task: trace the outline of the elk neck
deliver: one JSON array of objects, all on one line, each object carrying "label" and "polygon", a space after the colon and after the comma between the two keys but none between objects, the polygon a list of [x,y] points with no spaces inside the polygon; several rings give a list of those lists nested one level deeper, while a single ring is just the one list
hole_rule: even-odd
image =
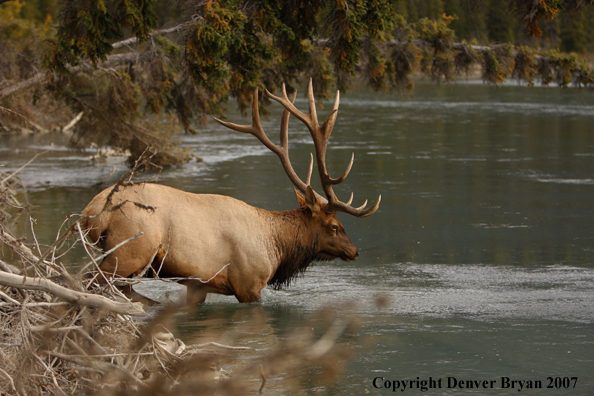
[{"label": "elk neck", "polygon": [[271,216],[271,237],[272,247],[278,263],[278,266],[273,276],[267,283],[277,290],[289,285],[293,279],[306,270],[313,261],[321,261],[329,259],[319,254],[318,247],[319,232],[312,218],[311,213],[307,208],[299,208],[297,209],[280,212],[269,212]]}]

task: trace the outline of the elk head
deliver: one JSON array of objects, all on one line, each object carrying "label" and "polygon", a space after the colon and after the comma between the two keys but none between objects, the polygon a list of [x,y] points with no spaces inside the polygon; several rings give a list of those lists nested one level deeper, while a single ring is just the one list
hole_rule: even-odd
[{"label": "elk head", "polygon": [[[224,126],[237,131],[251,134],[258,138],[264,145],[278,156],[287,175],[296,188],[297,199],[301,209],[306,210],[311,218],[308,230],[314,239],[313,244],[316,248],[313,259],[326,261],[338,258],[348,261],[356,259],[358,255],[358,251],[346,233],[344,227],[336,217],[336,212],[343,212],[359,217],[366,217],[376,212],[379,207],[381,195],[372,207],[367,208],[367,199],[362,206],[356,208],[351,205],[353,193],[347,203],[339,200],[333,190],[333,186],[344,181],[351,169],[354,159],[354,152],[344,173],[339,178],[332,178],[328,173],[326,165],[326,153],[328,142],[338,114],[339,98],[338,90],[332,111],[320,127],[318,121],[312,83],[310,78],[308,89],[309,111],[306,115],[294,106],[296,91],[291,99],[287,95],[284,83],[282,87],[282,96],[278,97],[266,90],[266,94],[272,99],[283,105],[285,109],[282,115],[280,133],[280,144],[276,145],[269,140],[261,125],[258,104],[258,88],[255,89],[252,102],[252,125],[240,125],[215,119]],[[305,182],[301,180],[294,170],[289,159],[288,136],[288,123],[290,115],[294,116],[306,125],[314,142],[317,166],[325,197],[315,192],[310,185],[313,166],[313,156],[312,154],[309,169]]]},{"label": "elk head", "polygon": [[298,203],[301,209],[307,212],[308,226],[309,233],[312,237],[315,248],[314,257],[315,261],[329,261],[339,258],[345,261],[355,260],[359,255],[358,250],[346,233],[345,229],[341,222],[337,219],[335,213],[328,213],[325,209],[325,205],[320,202],[312,189],[309,185],[304,195],[295,189]]}]

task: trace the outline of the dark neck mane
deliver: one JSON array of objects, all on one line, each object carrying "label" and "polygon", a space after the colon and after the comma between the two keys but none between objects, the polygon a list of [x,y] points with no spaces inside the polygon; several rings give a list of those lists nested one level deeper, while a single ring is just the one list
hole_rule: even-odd
[{"label": "dark neck mane", "polygon": [[277,218],[275,223],[276,227],[273,231],[279,263],[276,272],[268,282],[276,291],[285,286],[289,286],[292,280],[305,271],[313,261],[322,261],[331,259],[317,253],[317,236],[312,235],[311,231],[307,225],[312,221],[308,209],[302,208],[297,209],[284,212],[276,212]]}]

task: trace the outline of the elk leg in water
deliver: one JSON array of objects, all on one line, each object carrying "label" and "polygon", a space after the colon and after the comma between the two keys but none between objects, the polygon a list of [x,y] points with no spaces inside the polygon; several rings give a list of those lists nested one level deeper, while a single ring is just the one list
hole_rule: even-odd
[{"label": "elk leg in water", "polygon": [[240,303],[257,302],[261,300],[261,289],[266,285],[258,285],[250,288],[246,287],[242,288],[233,292],[228,291],[221,293],[221,290],[214,289],[206,284],[199,281],[188,280],[179,282],[187,287],[186,302],[188,306],[197,305],[202,304],[205,300],[208,293],[213,292],[228,295],[234,295]]},{"label": "elk leg in water", "polygon": [[187,287],[186,302],[187,306],[195,306],[201,304],[205,301],[208,291],[206,287],[202,284],[194,281],[189,281],[183,282],[179,282]]}]

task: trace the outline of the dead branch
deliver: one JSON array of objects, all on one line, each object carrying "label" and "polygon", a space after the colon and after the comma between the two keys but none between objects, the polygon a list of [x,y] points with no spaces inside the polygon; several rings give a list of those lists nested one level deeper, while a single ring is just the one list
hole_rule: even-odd
[{"label": "dead branch", "polygon": [[65,269],[45,259],[54,249],[56,245],[62,241],[71,233],[68,231],[58,238],[50,248],[41,257],[37,257],[28,247],[24,245],[22,241],[15,238],[7,232],[4,229],[0,223],[0,242],[8,246],[22,259],[24,263],[28,263],[31,265],[25,268],[21,271],[24,273],[30,268],[35,268],[42,263],[46,266],[55,270],[64,276],[68,281],[72,283],[72,279]]},{"label": "dead branch", "polygon": [[207,343],[199,344],[194,346],[194,348],[203,348],[209,346],[214,346],[222,349],[235,350],[252,350],[252,348],[248,347],[236,347],[222,344],[215,342],[209,342]]},{"label": "dead branch", "polygon": [[5,293],[1,291],[0,292],[0,297],[1,297],[5,300],[15,305],[20,305],[22,304],[18,301],[9,296]]},{"label": "dead branch", "polygon": [[13,380],[11,376],[2,369],[0,367],[0,372],[8,379],[11,385],[12,389],[15,393],[15,394],[19,395],[19,393],[16,388]]},{"label": "dead branch", "polygon": [[5,98],[17,93],[46,82],[46,73],[39,73],[33,77],[10,86],[1,90],[0,91],[0,98]]},{"label": "dead branch", "polygon": [[[164,35],[178,31],[182,29],[186,24],[180,24],[176,26],[171,28],[158,30],[153,32],[149,34],[149,37]],[[133,37],[111,44],[114,49],[122,47],[128,45],[136,43],[138,41],[136,37]]]},{"label": "dead branch", "polygon": [[128,371],[119,366],[96,360],[75,357],[72,355],[68,355],[50,351],[45,352],[51,356],[59,357],[61,359],[75,363],[80,366],[90,368],[97,370],[106,372],[110,372],[114,370],[118,371],[124,374],[127,378],[131,380],[136,384],[146,389],[148,385],[141,381]]},{"label": "dead branch", "polygon": [[335,344],[338,338],[344,331],[347,328],[349,323],[340,319],[336,319],[329,328],[323,336],[316,342],[311,345],[306,354],[307,358],[311,360],[315,360],[328,353]]},{"label": "dead branch", "polygon": [[35,263],[38,261],[38,257],[33,254],[29,248],[22,243],[22,241],[18,240],[11,235],[4,231],[4,230],[0,225],[0,242],[8,246],[12,249],[24,260],[30,263]]},{"label": "dead branch", "polygon": [[141,304],[137,303],[122,303],[113,301],[103,296],[74,291],[56,284],[46,279],[26,277],[18,275],[0,272],[0,284],[10,287],[18,289],[39,290],[47,292],[72,304],[97,308],[104,309],[111,312],[127,315],[147,315],[143,309]]},{"label": "dead branch", "polygon": [[65,133],[66,133],[71,129],[81,120],[84,113],[85,112],[81,111],[65,126],[62,128],[62,132]]},{"label": "dead branch", "polygon": [[0,184],[5,184],[8,180],[12,178],[18,173],[25,168],[31,163],[38,157],[48,152],[50,150],[45,150],[45,151],[38,153],[31,158],[28,162],[23,165],[18,169],[0,181]]},{"label": "dead branch", "polygon": [[0,270],[9,273],[13,273],[18,274],[20,271],[14,266],[4,262],[5,261],[0,260]]},{"label": "dead branch", "polygon": [[[81,269],[81,273],[85,271],[90,265],[94,264],[97,269],[99,269],[97,262],[101,260],[122,246],[135,239],[140,236],[144,235],[143,231],[123,241],[115,246],[111,249],[105,252],[99,256],[91,259],[93,260],[87,264]],[[77,227],[82,234],[82,230],[80,228],[80,223],[77,222]],[[87,252],[90,256],[90,251],[89,253],[87,249]],[[86,248],[86,242],[85,244],[85,250]],[[84,242],[84,237],[83,240]]]}]

